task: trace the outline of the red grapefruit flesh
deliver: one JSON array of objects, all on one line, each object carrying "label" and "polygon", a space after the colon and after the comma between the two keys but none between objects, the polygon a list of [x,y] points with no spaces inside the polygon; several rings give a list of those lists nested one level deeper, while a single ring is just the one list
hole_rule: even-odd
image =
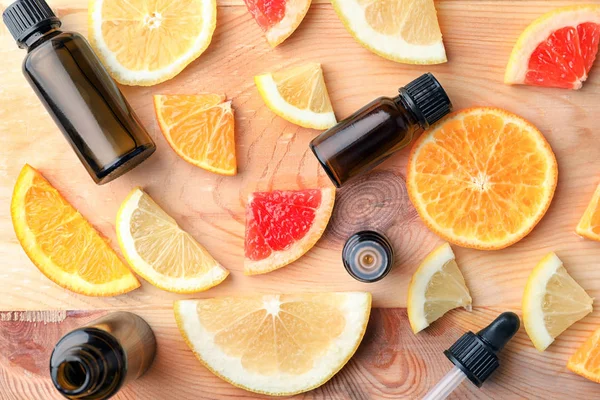
[{"label": "red grapefruit flesh", "polygon": [[322,235],[328,223],[333,209],[335,194],[335,188],[326,189],[311,189],[292,191],[257,192],[250,195],[246,209],[245,263],[244,270],[245,274],[250,275],[266,273],[284,266],[296,260],[312,248]]},{"label": "red grapefruit flesh", "polygon": [[244,0],[248,10],[265,33],[267,40],[272,47],[274,47],[281,43],[293,33],[302,21],[311,4],[311,0]]},{"label": "red grapefruit flesh", "polygon": [[573,89],[579,89],[585,81],[597,55],[600,36],[600,6],[576,6],[561,8],[544,15],[536,20],[523,32],[513,50],[506,71],[505,82],[509,84],[523,84],[537,86]]}]

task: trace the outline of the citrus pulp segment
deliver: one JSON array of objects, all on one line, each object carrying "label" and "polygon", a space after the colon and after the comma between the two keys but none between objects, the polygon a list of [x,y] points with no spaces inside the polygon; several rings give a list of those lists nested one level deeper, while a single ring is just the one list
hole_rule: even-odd
[{"label": "citrus pulp segment", "polygon": [[266,273],[285,266],[298,259],[314,246],[324,232],[332,213],[336,189],[330,188],[324,189],[310,189],[291,191],[257,192],[250,195],[246,207],[246,222],[244,274],[251,275]]},{"label": "citrus pulp segment", "polygon": [[586,340],[569,359],[566,367],[573,372],[595,382],[600,383],[600,327]]},{"label": "citrus pulp segment", "polygon": [[154,104],[159,126],[165,138],[176,153],[187,162],[212,172],[224,175],[235,175],[237,171],[235,148],[234,119],[231,102],[224,102],[225,97],[217,94],[206,93],[197,95],[154,95]]},{"label": "citrus pulp segment", "polygon": [[255,20],[264,32],[268,42],[273,47],[277,46],[289,37],[298,27],[304,18],[311,4],[311,0],[244,0],[249,11]]},{"label": "citrus pulp segment", "polygon": [[260,295],[249,297],[229,297],[200,300],[181,300],[175,302],[174,309],[177,324],[186,342],[205,366],[215,374],[233,385],[253,392],[271,395],[291,395],[311,390],[325,383],[345,365],[356,351],[364,335],[370,313],[371,297],[369,293],[350,292],[343,293]]},{"label": "citrus pulp segment", "polygon": [[122,203],[117,215],[116,228],[118,240],[123,253],[133,269],[148,282],[161,289],[179,293],[192,293],[206,290],[221,283],[229,274],[191,235],[180,228],[174,219],[165,212],[153,201],[151,197],[139,188],[134,188]]},{"label": "citrus pulp segment", "polygon": [[337,123],[324,80],[321,64],[311,63],[272,73],[269,73],[255,77],[255,82],[259,92],[268,107],[278,115],[288,121],[306,128],[321,129],[328,129]]},{"label": "citrus pulp segment", "polygon": [[532,124],[517,116],[501,109],[481,107],[463,110],[450,115],[431,128],[416,141],[412,149],[408,164],[407,187],[410,199],[424,222],[434,232],[448,241],[462,246],[490,250],[504,248],[520,240],[528,234],[542,218],[550,204],[556,187],[558,172],[556,159],[549,145],[541,133]]},{"label": "citrus pulp segment", "polygon": [[402,63],[415,64],[435,64],[447,62],[445,50],[433,0],[400,0],[382,1],[360,0],[331,0],[335,10],[347,29],[358,42],[371,51],[385,58]]},{"label": "citrus pulp segment", "polygon": [[148,0],[89,0],[88,34],[90,43],[101,60],[114,79],[123,84],[148,86],[160,83],[172,78],[182,71],[185,67],[203,53],[210,43],[216,24],[216,15],[217,11],[216,0],[174,0],[163,2]]},{"label": "citrus pulp segment", "polygon": [[110,247],[107,242],[80,213],[67,202],[62,196],[37,170],[26,164],[22,169],[15,185],[11,205],[11,216],[16,235],[25,252],[42,273],[57,284],[74,292],[90,296],[112,296],[128,292],[141,286],[139,281]]},{"label": "citrus pulp segment", "polygon": [[454,254],[449,244],[445,243],[430,253],[420,265],[413,275],[408,290],[407,308],[410,325],[415,334],[426,328],[433,322],[454,308],[462,307],[471,312],[472,299],[466,284],[464,278],[457,265]]},{"label": "citrus pulp segment", "polygon": [[593,240],[600,241],[600,203],[599,205],[600,197],[600,183],[596,188],[596,189],[587,207],[576,228],[576,233],[586,238]]},{"label": "citrus pulp segment", "polygon": [[528,279],[522,300],[523,320],[526,331],[537,350],[543,351],[563,332],[576,322],[592,312],[593,300],[575,280],[569,275],[560,259],[554,253],[550,253],[540,261],[531,273]]},{"label": "citrus pulp segment", "polygon": [[508,84],[520,84],[571,89],[579,89],[586,79],[596,57],[600,38],[600,5],[578,5],[559,8],[543,15],[534,21],[523,31],[513,49],[506,69],[504,81]]}]

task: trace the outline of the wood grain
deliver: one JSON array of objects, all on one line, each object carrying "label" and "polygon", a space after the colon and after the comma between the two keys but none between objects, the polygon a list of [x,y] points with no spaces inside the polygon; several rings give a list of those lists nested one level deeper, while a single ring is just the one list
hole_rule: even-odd
[{"label": "wood grain", "polygon": [[[364,340],[356,354],[340,373],[321,388],[294,398],[309,400],[417,399],[422,397],[452,366],[442,353],[467,330],[476,331],[490,322],[504,309],[482,308],[470,313],[462,310],[453,311],[419,335],[412,335],[404,309],[374,309]],[[591,323],[600,324],[598,317],[576,325],[552,344],[556,351],[542,354],[533,349],[522,328],[500,355],[501,368],[479,390],[469,382],[463,383],[450,399],[501,399],[505,400],[533,398],[558,399],[588,400],[600,397],[600,386],[571,373],[565,367],[567,358],[584,338]],[[105,310],[87,311],[47,312],[43,315],[27,312],[0,313],[0,388],[0,400],[42,400],[58,399],[48,375],[48,360],[54,344],[63,334],[105,313]],[[147,320],[154,330],[158,341],[158,353],[154,364],[146,375],[126,387],[114,398],[119,400],[208,399],[267,399],[236,388],[215,376],[199,363],[180,336],[170,309],[142,307],[132,310]]]}]

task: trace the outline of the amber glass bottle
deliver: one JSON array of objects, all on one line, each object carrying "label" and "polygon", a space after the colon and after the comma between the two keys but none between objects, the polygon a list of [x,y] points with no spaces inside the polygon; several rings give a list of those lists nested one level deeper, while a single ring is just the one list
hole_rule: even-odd
[{"label": "amber glass bottle", "polygon": [[18,0],[3,11],[3,20],[20,47],[27,49],[28,53],[23,63],[23,73],[55,122],[60,128],[94,181],[99,184],[109,182],[139,164],[154,152],[155,146],[117,86],[91,48],[86,39],[77,33],[59,31],[60,21],[43,0]]},{"label": "amber glass bottle", "polygon": [[310,147],[335,186],[340,187],[348,180],[372,169],[390,156],[410,143],[414,135],[428,127],[450,112],[452,105],[445,91],[432,74],[427,73],[399,89],[399,94],[396,98],[381,97],[373,101],[320,135],[311,142]]},{"label": "amber glass bottle", "polygon": [[137,315],[126,312],[115,312],[71,332],[64,336],[56,345],[50,359],[50,370],[51,378],[57,390],[68,399],[93,400],[102,400],[110,398],[126,383],[143,375],[150,366],[155,356],[156,344],[154,334],[146,322]]}]

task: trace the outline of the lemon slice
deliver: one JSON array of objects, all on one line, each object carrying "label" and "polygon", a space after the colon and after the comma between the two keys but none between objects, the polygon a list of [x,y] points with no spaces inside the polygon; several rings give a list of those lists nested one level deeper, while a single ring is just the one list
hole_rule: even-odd
[{"label": "lemon slice", "polygon": [[116,228],[118,240],[123,253],[130,265],[136,273],[155,286],[164,290],[180,293],[189,293],[202,291],[210,288],[222,282],[230,274],[209,253],[186,232],[181,229],[174,220],[167,214],[152,200],[150,196],[139,188],[135,188],[127,197],[122,204],[117,215]]},{"label": "lemon slice", "polygon": [[182,71],[187,65],[198,57],[209,46],[216,24],[217,5],[215,0],[172,0],[160,2],[145,0],[132,1],[124,0],[90,0],[88,19],[88,34],[90,43],[103,63],[115,80],[122,84],[147,86],[157,84],[172,78]]},{"label": "lemon slice", "polygon": [[414,274],[409,286],[407,306],[410,325],[415,334],[426,328],[434,321],[438,319],[451,309],[462,307],[470,311],[472,300],[464,279],[455,260],[454,253],[447,242],[430,253],[420,265]]},{"label": "lemon slice", "polygon": [[229,297],[199,300],[183,300],[175,302],[174,309],[177,324],[186,342],[205,366],[218,376],[236,386],[253,392],[271,395],[292,395],[313,389],[323,384],[339,371],[354,354],[364,335],[369,317],[372,297],[369,293],[349,292],[344,293],[260,295],[249,297]]},{"label": "lemon slice", "polygon": [[373,52],[385,58],[402,63],[415,64],[435,64],[447,62],[445,50],[433,0],[392,0],[384,1],[362,0],[331,0],[335,10],[347,29],[358,42]]},{"label": "lemon slice", "polygon": [[576,233],[586,238],[597,241],[600,241],[600,183],[596,188],[596,189],[587,207],[576,228]]},{"label": "lemon slice", "polygon": [[328,129],[337,123],[324,80],[321,65],[317,63],[310,63],[273,73],[269,73],[255,77],[255,82],[260,94],[268,107],[279,116],[293,123],[307,128],[320,129]]},{"label": "lemon slice", "polygon": [[569,275],[560,259],[554,253],[550,253],[541,260],[531,273],[528,279],[522,301],[523,319],[526,331],[536,348],[541,351],[545,350],[557,337],[574,323],[593,311],[592,306],[593,300],[575,280]]}]

